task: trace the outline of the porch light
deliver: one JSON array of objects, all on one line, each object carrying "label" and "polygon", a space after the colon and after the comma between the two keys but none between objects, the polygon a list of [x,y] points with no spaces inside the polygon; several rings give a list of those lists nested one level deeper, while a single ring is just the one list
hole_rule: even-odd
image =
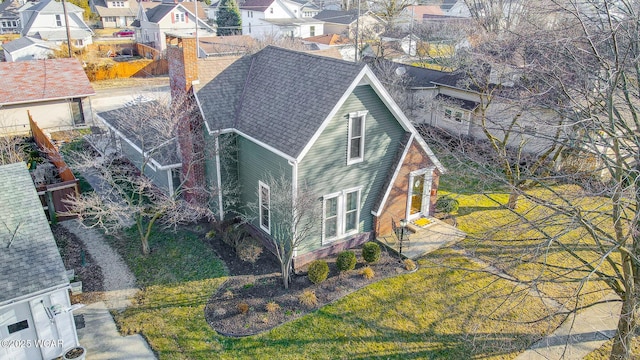
[{"label": "porch light", "polygon": [[406,228],[408,224],[408,221],[405,219],[401,219],[400,222],[400,226],[401,226],[400,230],[399,249],[399,254],[402,255],[402,251],[403,243],[405,240]]}]

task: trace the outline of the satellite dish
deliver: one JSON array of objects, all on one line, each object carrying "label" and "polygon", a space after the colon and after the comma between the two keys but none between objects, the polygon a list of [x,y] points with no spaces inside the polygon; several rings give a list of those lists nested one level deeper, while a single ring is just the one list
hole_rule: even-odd
[{"label": "satellite dish", "polygon": [[395,72],[398,76],[402,76],[402,75],[406,74],[407,71],[405,67],[399,67],[397,68],[396,68]]}]

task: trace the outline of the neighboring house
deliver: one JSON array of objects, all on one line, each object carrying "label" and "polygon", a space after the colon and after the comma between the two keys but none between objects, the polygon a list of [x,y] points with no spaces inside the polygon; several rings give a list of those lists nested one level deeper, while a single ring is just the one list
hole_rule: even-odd
[{"label": "neighboring house", "polygon": [[[67,42],[66,21],[62,3],[54,0],[43,0],[39,2],[28,3],[19,9],[20,16],[20,20],[23,26],[21,33],[22,36],[28,36],[51,42],[56,45],[60,45]],[[92,43],[93,32],[83,20],[83,14],[84,10],[70,3],[66,2],[66,6],[68,15],[69,29],[72,45],[76,47],[83,47]]]},{"label": "neighboring house", "polygon": [[242,34],[251,36],[258,39],[269,37],[279,38],[280,37],[303,38],[324,34],[323,22],[313,17],[319,13],[320,9],[311,2],[300,0],[246,0],[239,5],[241,14],[242,28]]},{"label": "neighboring house", "polygon": [[80,62],[74,58],[38,60],[11,62],[0,62],[0,78],[5,85],[0,87],[0,134],[29,133],[28,111],[41,129],[48,131],[86,126],[92,123],[92,111],[89,96],[96,94],[86,75]]},{"label": "neighboring house", "polygon": [[[296,268],[315,258],[344,249],[392,232],[393,225],[403,219],[415,219],[433,214],[439,179],[444,169],[429,147],[392,99],[367,65],[302,53],[270,46],[254,54],[237,60],[225,59],[226,66],[221,66],[222,59],[196,59],[195,38],[180,37],[167,48],[172,92],[194,91],[205,124],[183,129],[180,145],[183,162],[194,157],[188,150],[201,139],[206,149],[220,149],[203,164],[202,170],[183,174],[185,183],[195,185],[205,183],[218,190],[209,203],[221,219],[231,219],[250,208],[247,204],[255,204],[258,209],[248,215],[252,220],[248,225],[255,235],[268,239],[276,228],[276,220],[271,218],[270,200],[271,192],[270,176],[286,178],[295,188],[304,187],[316,196],[322,214],[311,234],[297,251],[294,259]],[[230,143],[235,144],[227,149],[220,148]]]},{"label": "neighboring house", "polygon": [[102,28],[123,28],[131,26],[138,14],[138,7],[141,6],[146,10],[160,4],[158,3],[160,2],[148,1],[139,2],[135,0],[91,0],[89,2],[92,12],[98,15]]},{"label": "neighboring house", "polygon": [[[471,13],[467,5],[464,0],[443,0],[440,7],[443,12],[445,16],[458,17],[467,18],[471,17]],[[475,4],[481,4],[479,1]]]},{"label": "neighboring house", "polygon": [[423,22],[423,18],[436,16],[441,17],[445,14],[438,5],[412,5],[405,8],[399,13],[394,22],[395,25],[402,31],[410,31]]},{"label": "neighboring house", "polygon": [[[180,174],[182,165],[178,155],[177,142],[175,138],[167,140],[165,135],[159,132],[155,126],[145,126],[141,125],[145,121],[144,117],[155,112],[151,110],[145,110],[146,107],[158,107],[157,101],[148,101],[129,105],[125,107],[96,114],[97,118],[103,122],[109,130],[117,152],[128,159],[139,169],[143,169],[145,175],[157,186],[170,195],[173,195],[180,185]],[[135,106],[136,111],[129,111]],[[143,163],[143,153],[146,159]]]},{"label": "neighboring house", "polygon": [[2,290],[0,294],[0,337],[4,344],[16,344],[0,347],[0,358],[16,360],[53,359],[61,356],[63,352],[78,345],[78,340],[69,295],[69,281],[55,241],[32,180],[24,162],[0,166],[0,206],[3,210],[2,223],[0,230],[0,283]]},{"label": "neighboring house", "polygon": [[25,2],[24,0],[6,0],[0,4],[0,34],[11,33],[19,33],[21,28],[20,18],[18,10]]},{"label": "neighboring house", "polygon": [[377,60],[386,73],[398,76],[407,90],[399,93],[406,98],[397,100],[405,105],[413,123],[433,126],[455,135],[471,137],[477,139],[486,139],[480,122],[483,114],[491,131],[500,137],[500,128],[506,128],[517,118],[509,143],[511,147],[521,147],[525,153],[540,153],[553,145],[553,134],[561,123],[561,119],[554,113],[533,107],[525,109],[515,106],[513,101],[501,94],[507,92],[514,84],[510,81],[501,80],[496,76],[492,76],[491,87],[499,90],[493,91],[491,101],[477,89],[473,87],[465,74],[439,71],[381,60]]},{"label": "neighboring house", "polygon": [[132,27],[136,28],[136,41],[150,46],[163,52],[166,48],[165,33],[188,35],[195,35],[196,27],[196,22],[200,36],[211,36],[215,33],[212,27],[207,24],[202,18],[206,18],[206,13],[202,7],[198,4],[198,19],[195,15],[195,6],[193,3],[183,2],[177,3],[170,0],[162,0],[164,1],[160,4],[143,12],[139,12],[139,18],[132,23]]},{"label": "neighboring house", "polygon": [[57,48],[52,43],[38,39],[25,36],[2,45],[4,53],[5,61],[10,62],[28,60],[36,60],[47,59],[51,57]]},{"label": "neighboring house", "polygon": [[378,17],[371,11],[360,11],[360,20],[358,25],[358,9],[348,10],[350,11],[330,10],[323,10],[314,17],[324,22],[324,28],[325,34],[339,34],[352,39],[355,38],[356,28],[358,26],[358,32],[363,36],[376,36],[384,31],[384,21]]}]

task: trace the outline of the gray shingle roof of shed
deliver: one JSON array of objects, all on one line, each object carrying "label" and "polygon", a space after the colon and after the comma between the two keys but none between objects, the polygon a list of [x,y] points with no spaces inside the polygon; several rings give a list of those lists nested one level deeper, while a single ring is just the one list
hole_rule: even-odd
[{"label": "gray shingle roof of shed", "polygon": [[[59,253],[42,206],[38,197],[30,175],[24,163],[17,163],[0,166],[0,208],[3,209],[2,224],[0,228],[0,290],[0,303],[22,296],[30,294],[56,286],[63,286],[69,283],[62,260]],[[16,228],[16,232],[10,247],[7,246]]]},{"label": "gray shingle roof of shed", "polygon": [[257,53],[240,59],[223,71],[211,81],[198,87],[197,94],[206,120],[211,130],[233,128],[292,157],[297,157],[302,151],[365,65],[270,46]]},{"label": "gray shingle roof of shed", "polygon": [[[130,141],[135,144],[138,148],[150,153],[151,158],[161,165],[166,166],[174,165],[180,163],[180,159],[178,155],[178,149],[177,140],[170,125],[165,129],[160,130],[154,127],[154,121],[146,118],[154,116],[152,114],[162,113],[162,110],[154,111],[153,108],[158,108],[163,107],[156,101],[148,101],[134,104],[113,110],[98,113],[99,116],[125,136]],[[139,123],[147,120],[151,124],[147,126]],[[163,133],[163,131],[172,131],[170,134]]]}]

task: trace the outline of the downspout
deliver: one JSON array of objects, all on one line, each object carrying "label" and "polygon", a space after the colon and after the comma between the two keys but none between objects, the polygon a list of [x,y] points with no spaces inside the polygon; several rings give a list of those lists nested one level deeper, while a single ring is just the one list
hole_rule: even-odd
[{"label": "downspout", "polygon": [[[292,194],[293,210],[294,214],[293,215],[293,219],[295,220],[297,215],[296,212],[296,207],[295,205],[297,201],[298,181],[298,160],[294,161],[287,161],[292,167]],[[293,259],[295,259],[297,255],[297,248],[294,248],[293,253]],[[292,234],[294,234],[295,229],[295,225],[291,223],[292,229]]]},{"label": "downspout", "polygon": [[218,199],[219,205],[218,203],[219,218],[221,222],[224,220],[224,216],[223,197],[222,190],[221,169],[220,152],[219,139],[220,133],[218,133],[215,138],[215,148],[216,156],[215,154],[216,166],[216,179],[218,187]]}]

